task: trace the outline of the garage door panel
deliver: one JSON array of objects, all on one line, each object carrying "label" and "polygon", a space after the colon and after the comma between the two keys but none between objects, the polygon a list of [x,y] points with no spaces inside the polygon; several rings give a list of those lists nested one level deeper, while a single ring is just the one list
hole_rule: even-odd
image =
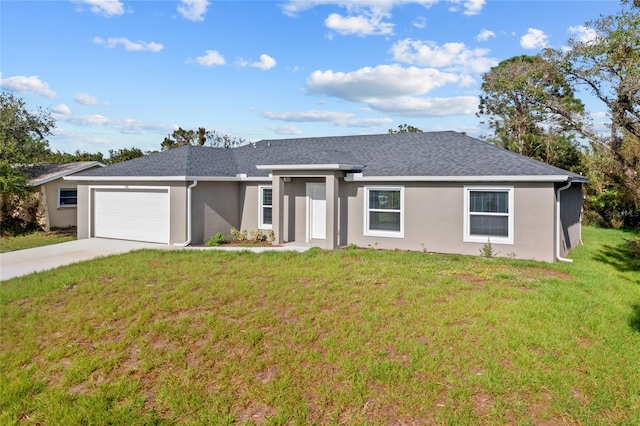
[{"label": "garage door panel", "polygon": [[165,243],[169,243],[169,195],[167,189],[142,189],[138,190],[106,189],[96,189],[94,193],[94,236],[97,237]]}]

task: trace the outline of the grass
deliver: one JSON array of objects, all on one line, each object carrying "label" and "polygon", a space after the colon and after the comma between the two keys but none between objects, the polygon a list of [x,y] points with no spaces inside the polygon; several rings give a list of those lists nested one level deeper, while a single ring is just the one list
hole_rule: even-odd
[{"label": "grass", "polygon": [[640,424],[640,272],[629,261],[621,231],[585,228],[583,246],[573,253],[574,264],[549,264],[518,260],[367,250],[322,251],[315,249],[302,254],[201,251],[145,251],[95,260],[4,282],[0,287],[0,424],[481,424]]},{"label": "grass", "polygon": [[0,236],[0,253],[8,252],[43,246],[74,240],[76,239],[76,228],[61,228],[59,229],[53,229],[49,232],[39,231],[35,231],[27,233],[15,235],[4,235]]}]

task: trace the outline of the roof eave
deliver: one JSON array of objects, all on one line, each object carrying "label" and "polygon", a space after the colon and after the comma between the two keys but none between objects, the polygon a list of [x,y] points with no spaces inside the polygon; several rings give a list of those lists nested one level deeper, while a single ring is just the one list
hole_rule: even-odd
[{"label": "roof eave", "polygon": [[199,181],[220,181],[224,182],[237,181],[271,181],[273,176],[248,176],[245,174],[239,174],[235,176],[73,176],[65,177],[66,180],[89,182],[120,182],[124,181],[165,182],[182,182],[198,180]]},{"label": "roof eave", "polygon": [[287,170],[298,171],[309,170],[313,171],[324,170],[339,170],[343,171],[352,170],[361,170],[365,167],[362,165],[340,164],[286,164],[264,165],[256,165],[256,168],[260,170],[267,170],[282,171]]},{"label": "roof eave", "polygon": [[42,185],[60,178],[66,179],[69,175],[81,172],[96,166],[102,167],[106,167],[106,165],[97,161],[95,161],[72,170],[65,171],[49,177],[37,180],[33,180],[29,182],[29,186],[33,187]]},{"label": "roof eave", "polygon": [[586,178],[579,179],[568,175],[506,175],[484,176],[390,176],[365,176],[361,173],[348,173],[345,177],[345,181],[350,182],[372,182],[377,181],[414,182],[514,182],[565,182],[569,180],[580,182],[589,182]]}]

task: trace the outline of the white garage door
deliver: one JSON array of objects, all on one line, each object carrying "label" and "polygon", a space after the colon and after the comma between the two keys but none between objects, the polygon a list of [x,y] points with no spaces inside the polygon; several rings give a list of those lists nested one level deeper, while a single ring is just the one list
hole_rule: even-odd
[{"label": "white garage door", "polygon": [[130,240],[163,243],[169,243],[169,195],[167,189],[95,189],[93,196],[93,221],[94,237]]}]

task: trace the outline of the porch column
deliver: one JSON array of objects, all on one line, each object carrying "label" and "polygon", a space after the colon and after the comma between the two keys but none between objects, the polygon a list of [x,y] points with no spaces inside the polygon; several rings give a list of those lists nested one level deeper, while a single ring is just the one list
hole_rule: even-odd
[{"label": "porch column", "polygon": [[326,239],[325,244],[327,249],[334,249],[338,247],[338,235],[337,235],[339,219],[339,208],[338,204],[339,190],[339,178],[335,172],[326,176]]},{"label": "porch column", "polygon": [[275,234],[275,239],[274,244],[283,244],[284,216],[284,182],[282,178],[274,173],[272,176],[272,229]]}]

